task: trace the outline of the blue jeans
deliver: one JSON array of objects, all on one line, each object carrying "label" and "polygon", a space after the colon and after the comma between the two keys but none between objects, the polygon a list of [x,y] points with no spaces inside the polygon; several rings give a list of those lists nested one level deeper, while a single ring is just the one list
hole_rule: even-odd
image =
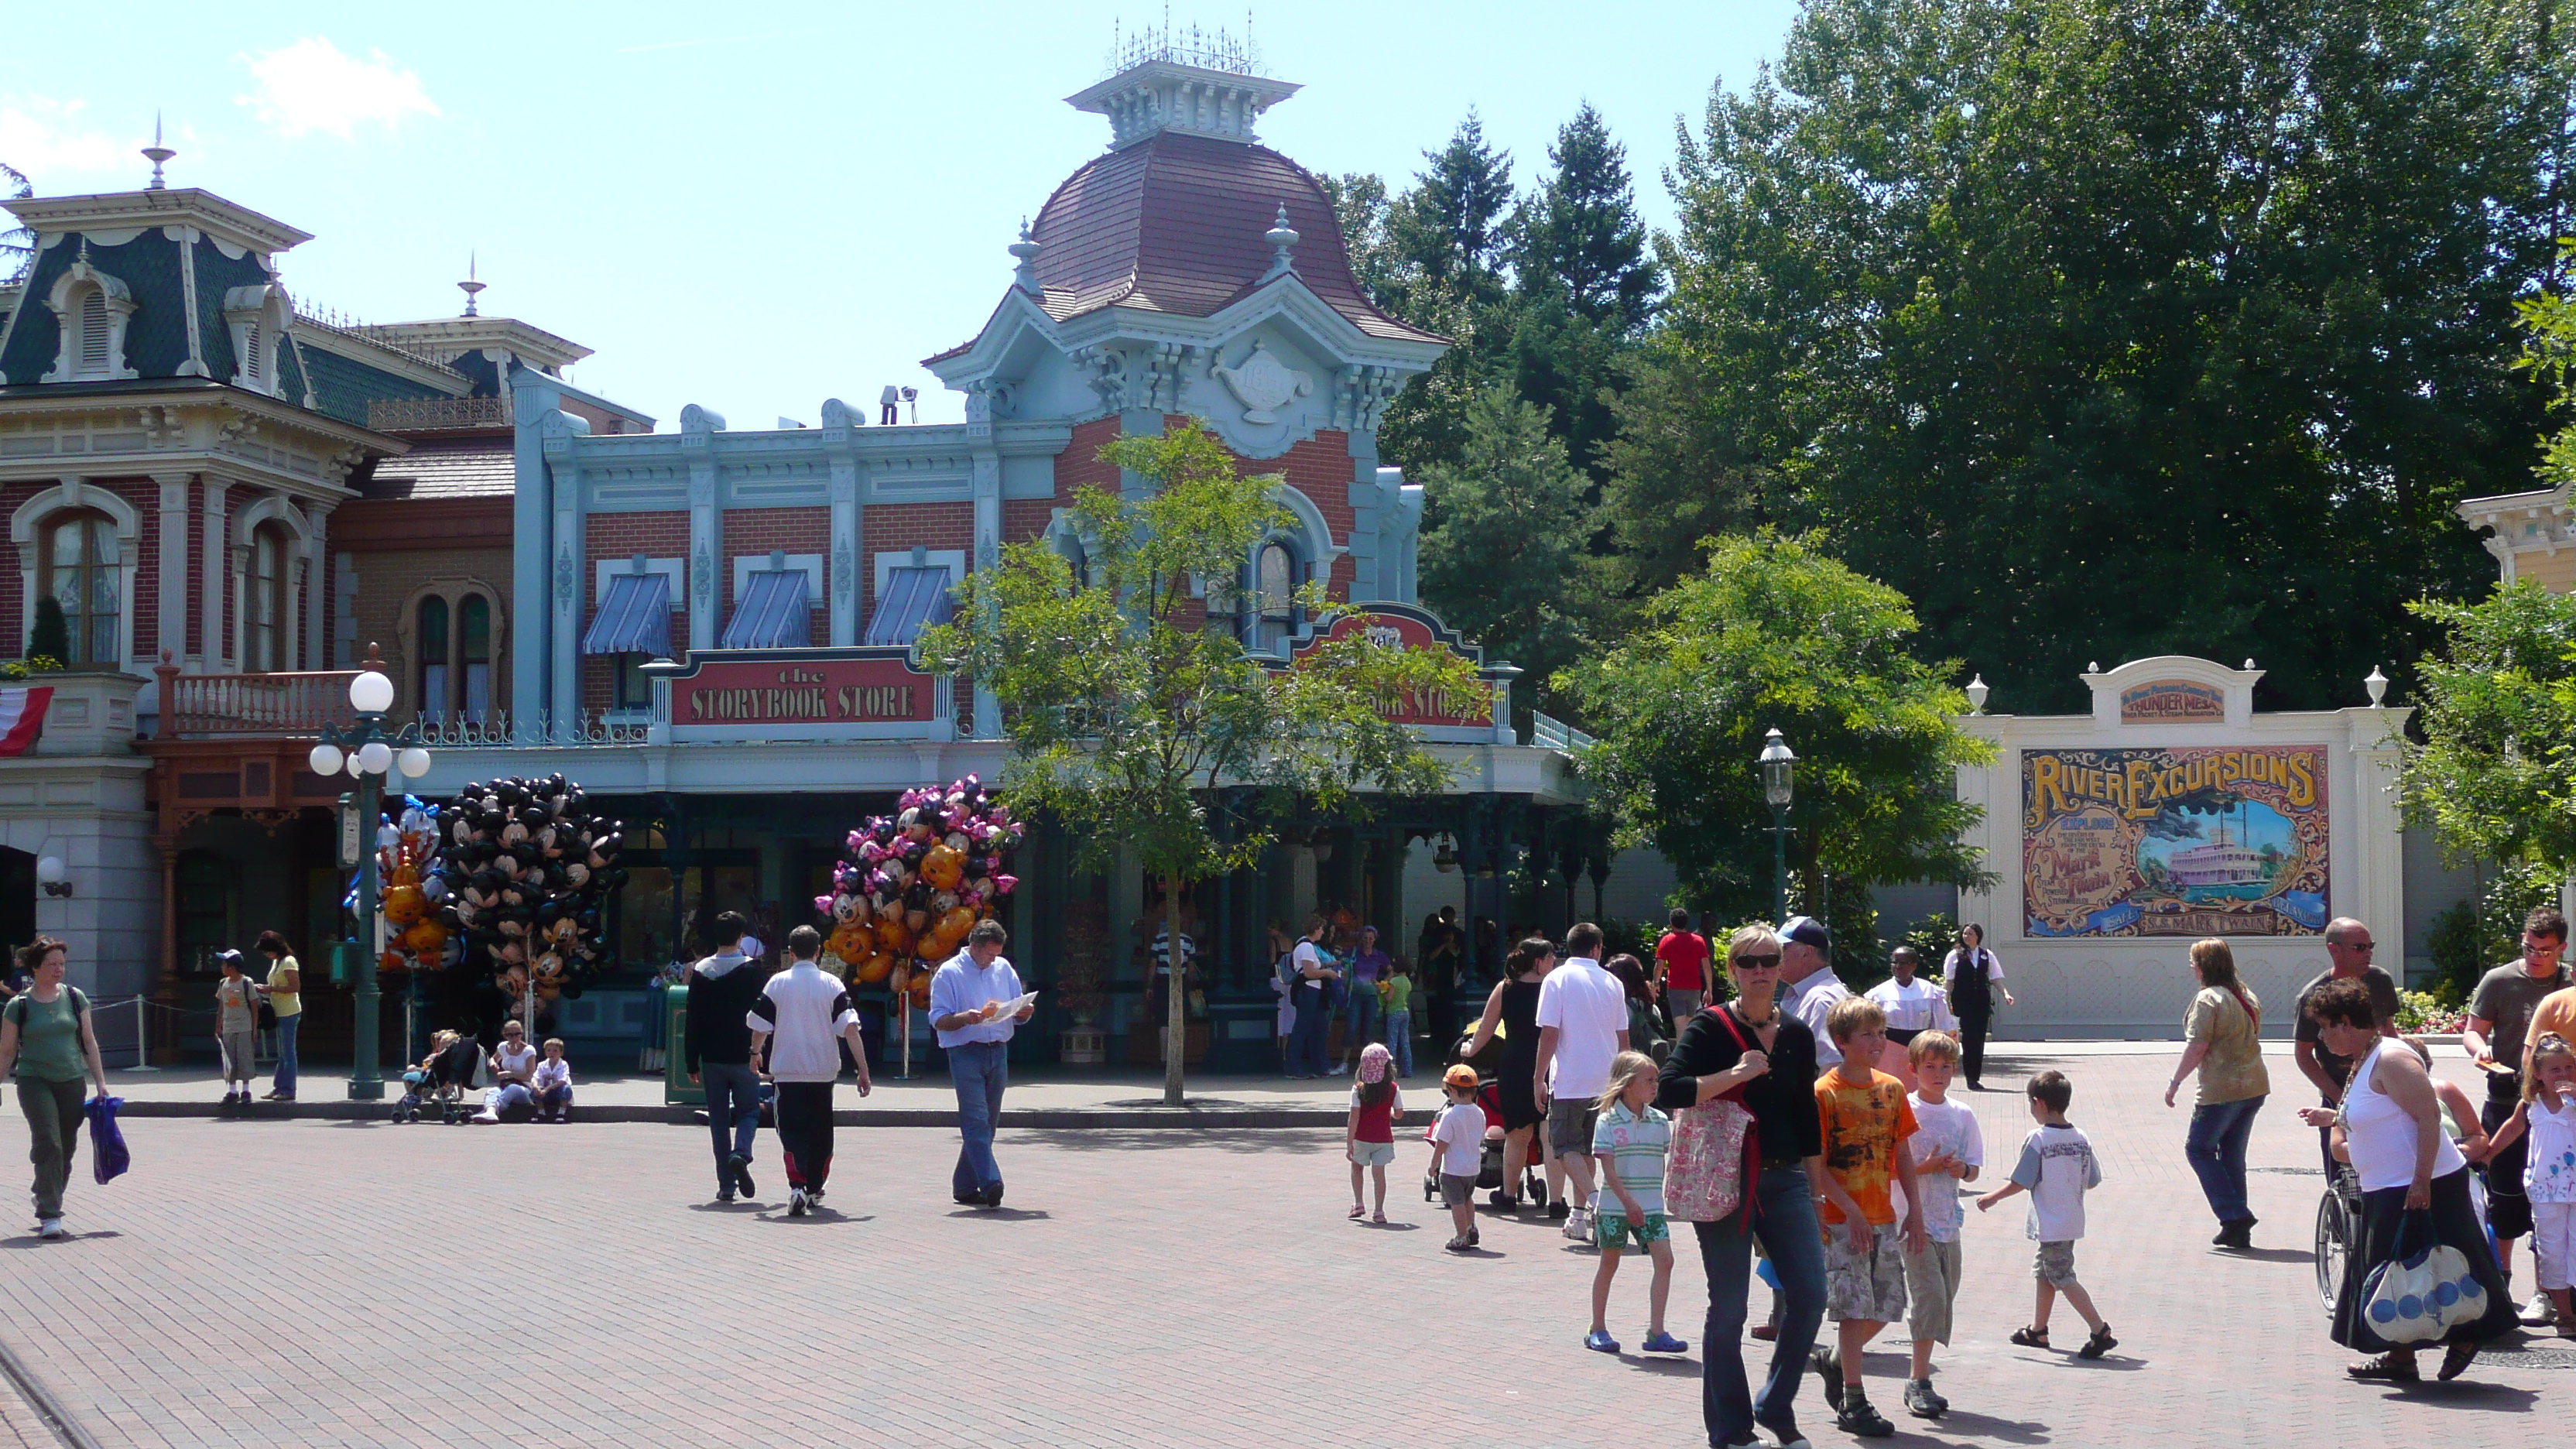
[{"label": "blue jeans", "polygon": [[1296,993],[1295,1008],[1296,1019],[1289,1056],[1289,1071],[1293,1076],[1322,1076],[1326,1069],[1326,1047],[1331,1014],[1325,1003],[1325,994],[1319,985],[1301,985]]},{"label": "blue jeans", "polygon": [[1400,1076],[1409,1075],[1413,1068],[1411,1014],[1409,1010],[1390,1011],[1385,1014],[1385,1032],[1395,1071]]},{"label": "blue jeans", "polygon": [[952,1177],[953,1194],[961,1196],[977,1193],[1002,1181],[992,1145],[1007,1081],[1007,1042],[968,1042],[946,1049],[950,1073],[958,1101],[962,1145]]},{"label": "blue jeans", "polygon": [[291,1098],[296,1094],[298,1068],[297,1037],[301,1016],[300,1011],[290,1015],[280,1015],[277,1019],[278,1049],[273,1090]]},{"label": "blue jeans", "polygon": [[1383,1006],[1372,983],[1361,983],[1355,986],[1347,1017],[1346,1056],[1354,1059],[1370,1043],[1384,1016]]},{"label": "blue jeans", "polygon": [[[1709,1302],[1703,1346],[1703,1412],[1710,1445],[1719,1446],[1752,1438],[1756,1422],[1785,1433],[1795,1428],[1794,1400],[1823,1316],[1826,1286],[1821,1233],[1807,1174],[1802,1167],[1764,1167],[1755,1184],[1756,1216],[1749,1233],[1738,1216],[1722,1223],[1693,1223],[1708,1284]],[[1757,1399],[1749,1393],[1741,1350],[1751,1275],[1751,1247],[1758,1236],[1781,1283],[1783,1309],[1767,1379]]]},{"label": "blue jeans", "polygon": [[740,1155],[747,1162],[753,1158],[759,1121],[759,1078],[749,1065],[701,1061],[700,1078],[706,1097],[711,1141],[720,1190],[734,1186],[727,1164],[730,1156]]},{"label": "blue jeans", "polygon": [[2265,1099],[2259,1096],[2229,1103],[2195,1106],[2191,1117],[2185,1144],[2186,1155],[2214,1214],[2222,1224],[2251,1220],[2246,1187],[2246,1150],[2253,1122]]}]

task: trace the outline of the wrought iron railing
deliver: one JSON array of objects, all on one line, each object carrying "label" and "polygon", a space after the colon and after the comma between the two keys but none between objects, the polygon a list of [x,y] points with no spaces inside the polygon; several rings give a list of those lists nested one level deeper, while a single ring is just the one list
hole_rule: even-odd
[{"label": "wrought iron railing", "polygon": [[509,711],[496,709],[472,716],[424,715],[418,721],[423,743],[434,749],[481,748],[541,748],[625,746],[645,744],[650,723],[640,720],[613,717],[586,709],[567,719],[555,719],[543,713],[524,719],[514,718]]},{"label": "wrought iron railing", "polygon": [[376,399],[368,402],[368,427],[377,431],[402,432],[508,426],[514,421],[509,397],[484,397],[401,399]]}]

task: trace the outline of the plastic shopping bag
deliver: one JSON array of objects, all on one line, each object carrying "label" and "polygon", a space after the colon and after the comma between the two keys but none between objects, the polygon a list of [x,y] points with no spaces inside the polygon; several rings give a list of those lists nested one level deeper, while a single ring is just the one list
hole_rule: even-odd
[{"label": "plastic shopping bag", "polygon": [[106,1184],[130,1168],[130,1153],[118,1123],[118,1111],[122,1104],[122,1098],[102,1094],[90,1099],[85,1109],[91,1133],[94,1179],[98,1184]]},{"label": "plastic shopping bag", "polygon": [[2362,1315],[2373,1333],[2391,1345],[2406,1345],[2439,1339],[2454,1325],[2475,1319],[2485,1313],[2485,1289],[2471,1275],[2464,1253],[2434,1241],[2429,1211],[2407,1211],[2399,1232],[2394,1256],[2371,1271],[2363,1290]]}]

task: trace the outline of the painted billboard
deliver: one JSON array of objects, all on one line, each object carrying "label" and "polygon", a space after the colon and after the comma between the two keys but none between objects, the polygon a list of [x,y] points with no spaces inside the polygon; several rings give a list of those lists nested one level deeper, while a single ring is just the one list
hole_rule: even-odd
[{"label": "painted billboard", "polygon": [[2329,835],[2322,745],[2029,750],[2021,754],[2025,932],[2032,937],[2265,936],[2320,934],[2328,918]]}]

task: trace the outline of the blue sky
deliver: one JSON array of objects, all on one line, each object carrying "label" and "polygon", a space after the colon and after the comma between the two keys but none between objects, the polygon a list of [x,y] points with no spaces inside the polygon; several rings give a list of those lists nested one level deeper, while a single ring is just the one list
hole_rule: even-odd
[{"label": "blue sky", "polygon": [[[173,185],[201,186],[317,235],[283,260],[284,279],[301,302],[375,321],[453,314],[469,251],[478,254],[486,313],[514,315],[596,349],[574,380],[675,424],[682,403],[705,403],[742,429],[813,417],[827,395],[868,403],[888,381],[921,386],[925,422],[961,412],[916,361],[972,335],[1006,286],[1017,222],[1107,140],[1106,122],[1061,102],[1103,74],[1114,23],[1161,22],[1159,4],[1058,3],[880,8],[810,5],[158,7],[110,49],[76,6],[14,15],[0,58],[0,158],[28,173],[40,195],[137,188],[156,107],[167,116]],[[1699,117],[1713,82],[1739,87],[1780,48],[1793,0],[1724,0],[1706,5],[1310,3],[1250,15],[1268,73],[1306,87],[1264,119],[1263,140],[1318,172],[1377,171],[1400,186],[1473,105],[1525,180],[1559,124],[1588,98],[1627,146],[1650,223],[1671,215],[1658,175],[1672,154],[1675,116]],[[1241,32],[1244,8],[1180,3],[1171,21]]]}]

